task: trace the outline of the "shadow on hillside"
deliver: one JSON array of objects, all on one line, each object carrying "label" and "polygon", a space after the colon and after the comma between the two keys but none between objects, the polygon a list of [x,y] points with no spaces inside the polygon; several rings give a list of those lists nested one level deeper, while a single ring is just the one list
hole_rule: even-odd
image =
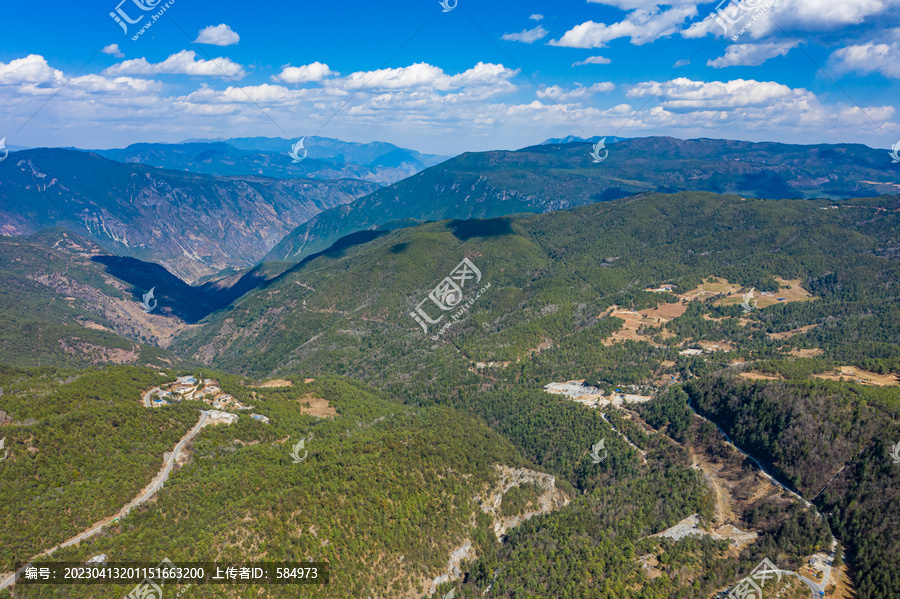
[{"label": "shadow on hillside", "polygon": [[504,218],[489,218],[491,219],[471,220],[453,220],[448,223],[448,228],[459,240],[464,241],[477,237],[491,237],[512,234],[514,234],[508,219]]}]

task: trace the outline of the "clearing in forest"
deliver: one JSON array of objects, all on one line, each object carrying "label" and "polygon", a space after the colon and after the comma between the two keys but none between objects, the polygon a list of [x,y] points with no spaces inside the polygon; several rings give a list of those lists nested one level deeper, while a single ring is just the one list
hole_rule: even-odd
[{"label": "clearing in forest", "polygon": [[843,380],[865,384],[879,386],[900,386],[900,380],[895,374],[880,374],[865,370],[852,366],[842,366],[830,373],[816,374],[811,376],[815,378],[838,381]]}]

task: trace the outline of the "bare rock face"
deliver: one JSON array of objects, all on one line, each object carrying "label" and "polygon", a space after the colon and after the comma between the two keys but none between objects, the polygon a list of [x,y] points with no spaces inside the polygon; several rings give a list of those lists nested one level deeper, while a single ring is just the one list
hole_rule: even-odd
[{"label": "bare rock face", "polygon": [[346,204],[379,188],[378,183],[356,180],[275,179],[253,175],[228,177],[164,170],[137,164],[120,164],[90,153],[53,149],[18,151],[15,159],[0,164],[0,231],[7,235],[28,235],[50,226],[62,226],[93,241],[114,254],[155,262],[189,283],[227,268],[240,269],[254,265],[294,228],[326,209]]}]

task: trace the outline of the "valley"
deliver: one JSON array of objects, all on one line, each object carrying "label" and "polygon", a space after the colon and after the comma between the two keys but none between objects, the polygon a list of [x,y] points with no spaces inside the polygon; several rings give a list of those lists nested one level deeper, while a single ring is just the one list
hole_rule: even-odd
[{"label": "valley", "polygon": [[[10,574],[14,557],[79,561],[101,553],[113,561],[140,561],[148,551],[175,561],[297,559],[329,561],[332,582],[316,592],[324,597],[564,596],[573,587],[584,597],[713,597],[728,592],[764,558],[778,565],[782,594],[875,597],[889,588],[897,554],[869,540],[872,526],[889,538],[900,530],[891,510],[900,474],[887,455],[900,436],[896,289],[900,274],[890,256],[900,208],[897,197],[854,198],[852,211],[819,210],[836,200],[753,200],[702,191],[672,194],[646,193],[546,213],[421,223],[343,240],[298,262],[272,262],[192,285],[151,263],[119,257],[66,229],[0,239],[7,290],[7,338],[0,380],[0,407],[11,419],[1,427],[11,456],[0,465],[8,520],[41,504],[47,516],[4,528],[0,569]],[[467,306],[435,340],[409,314],[427,298],[429,319],[441,314],[439,301]],[[60,348],[52,364],[37,365],[22,347],[38,347],[26,330]],[[479,285],[440,282],[463,259],[478,269]],[[60,436],[79,445],[56,456]],[[152,286],[158,303],[148,313],[144,296]],[[22,587],[21,596],[45,597],[40,587]],[[52,486],[34,482],[50,470],[57,476]],[[72,596],[99,596],[86,585]],[[90,343],[98,350],[66,351]]]}]

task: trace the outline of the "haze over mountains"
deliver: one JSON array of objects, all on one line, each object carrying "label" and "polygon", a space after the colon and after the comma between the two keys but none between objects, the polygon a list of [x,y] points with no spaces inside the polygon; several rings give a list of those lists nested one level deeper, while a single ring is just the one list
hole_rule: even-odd
[{"label": "haze over mountains", "polygon": [[355,143],[310,135],[303,143],[308,157],[296,163],[287,154],[298,140],[259,137],[207,140],[191,140],[178,144],[146,143],[133,144],[123,149],[93,150],[97,154],[120,162],[145,164],[157,167],[223,176],[244,175],[257,175],[279,178],[298,178],[331,179],[353,178],[383,184],[393,183],[442,161],[446,157],[424,154],[383,142]]}]

